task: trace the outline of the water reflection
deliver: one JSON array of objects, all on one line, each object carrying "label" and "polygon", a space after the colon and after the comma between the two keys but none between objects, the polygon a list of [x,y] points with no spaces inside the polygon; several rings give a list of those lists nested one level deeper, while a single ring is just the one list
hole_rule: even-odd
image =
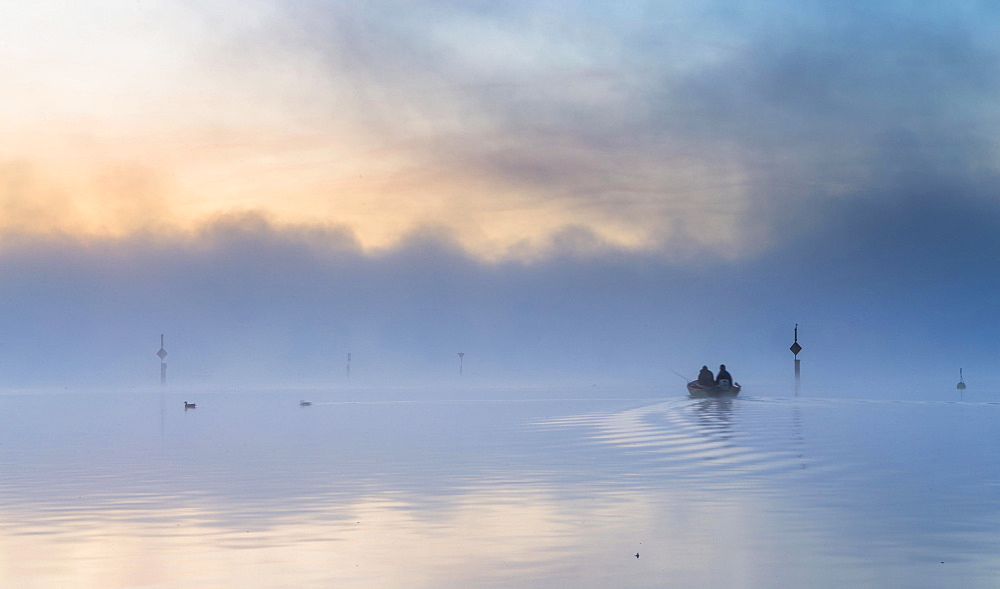
[{"label": "water reflection", "polygon": [[[294,394],[212,396],[186,415],[178,399],[160,393],[100,399],[50,395],[15,399],[19,412],[0,416],[0,585],[34,587],[272,587],[663,586],[666,579],[673,587],[882,586],[887,579],[907,587],[988,587],[995,580],[1000,466],[991,451],[965,447],[972,439],[988,445],[999,441],[992,419],[997,406],[879,403],[754,398],[646,401],[335,403],[318,399],[305,411]],[[918,429],[935,440],[911,435]]]},{"label": "water reflection", "polygon": [[713,398],[699,400],[693,405],[699,424],[707,431],[711,432],[720,439],[726,440],[731,436],[734,404],[734,400],[730,398]]}]

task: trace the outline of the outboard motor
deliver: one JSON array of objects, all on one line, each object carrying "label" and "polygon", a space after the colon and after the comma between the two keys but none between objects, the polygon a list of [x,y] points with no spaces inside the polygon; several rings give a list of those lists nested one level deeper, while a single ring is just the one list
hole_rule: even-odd
[{"label": "outboard motor", "polygon": [[729,379],[720,379],[718,382],[717,387],[721,390],[729,390],[731,387],[731,383]]}]

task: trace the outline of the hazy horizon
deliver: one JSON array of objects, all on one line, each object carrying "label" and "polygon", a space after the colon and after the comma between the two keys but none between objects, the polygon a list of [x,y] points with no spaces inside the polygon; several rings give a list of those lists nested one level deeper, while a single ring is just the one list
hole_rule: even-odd
[{"label": "hazy horizon", "polygon": [[[693,376],[701,365],[728,364],[740,382],[757,382],[759,388],[790,382],[792,327],[798,322],[804,374],[811,385],[867,384],[892,386],[957,382],[960,366],[969,383],[996,385],[989,371],[994,350],[989,319],[997,314],[988,297],[997,273],[953,273],[946,245],[927,238],[944,215],[922,219],[867,219],[872,231],[855,224],[854,241],[841,247],[821,234],[802,235],[769,255],[750,260],[714,260],[701,265],[668,262],[654,254],[605,250],[584,255],[566,252],[538,261],[483,262],[442,237],[422,235],[395,249],[370,255],[334,236],[276,228],[255,217],[216,223],[200,237],[188,240],[145,237],[99,242],[38,242],[0,252],[6,278],[2,288],[6,309],[0,327],[0,381],[7,387],[66,385],[142,386],[159,383],[158,334],[165,333],[170,385],[345,385],[347,354],[351,353],[352,384],[447,383],[619,383],[671,385],[679,373]],[[953,207],[941,210],[987,226],[993,220]],[[926,243],[893,242],[884,231]],[[906,248],[921,248],[928,256],[907,258]],[[458,352],[465,352],[460,382]]]}]

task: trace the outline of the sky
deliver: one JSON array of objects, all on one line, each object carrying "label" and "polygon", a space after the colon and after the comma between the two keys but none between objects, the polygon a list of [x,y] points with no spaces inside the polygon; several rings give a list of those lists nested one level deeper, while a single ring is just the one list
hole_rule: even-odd
[{"label": "sky", "polygon": [[727,364],[746,390],[778,391],[790,385],[792,329],[798,323],[805,382],[833,395],[866,388],[953,390],[961,366],[969,386],[1000,388],[996,375],[999,264],[1000,8],[991,2],[715,1],[636,2],[280,1],[42,2],[0,2],[0,75],[6,82],[0,105],[0,387],[139,386],[159,381],[159,334],[165,334],[171,385],[345,384],[347,353],[352,353],[352,384],[547,382],[675,389],[703,365]]}]

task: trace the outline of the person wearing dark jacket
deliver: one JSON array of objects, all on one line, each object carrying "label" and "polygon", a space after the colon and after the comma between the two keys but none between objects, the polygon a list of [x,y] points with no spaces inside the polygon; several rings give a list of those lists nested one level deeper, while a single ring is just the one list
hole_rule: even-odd
[{"label": "person wearing dark jacket", "polygon": [[729,384],[732,385],[733,381],[732,377],[726,369],[726,365],[722,364],[716,377],[716,384],[720,384],[723,379],[728,380]]},{"label": "person wearing dark jacket", "polygon": [[715,379],[712,372],[706,367],[708,366],[703,366],[699,374],[698,379],[698,384],[704,386],[715,386]]}]

